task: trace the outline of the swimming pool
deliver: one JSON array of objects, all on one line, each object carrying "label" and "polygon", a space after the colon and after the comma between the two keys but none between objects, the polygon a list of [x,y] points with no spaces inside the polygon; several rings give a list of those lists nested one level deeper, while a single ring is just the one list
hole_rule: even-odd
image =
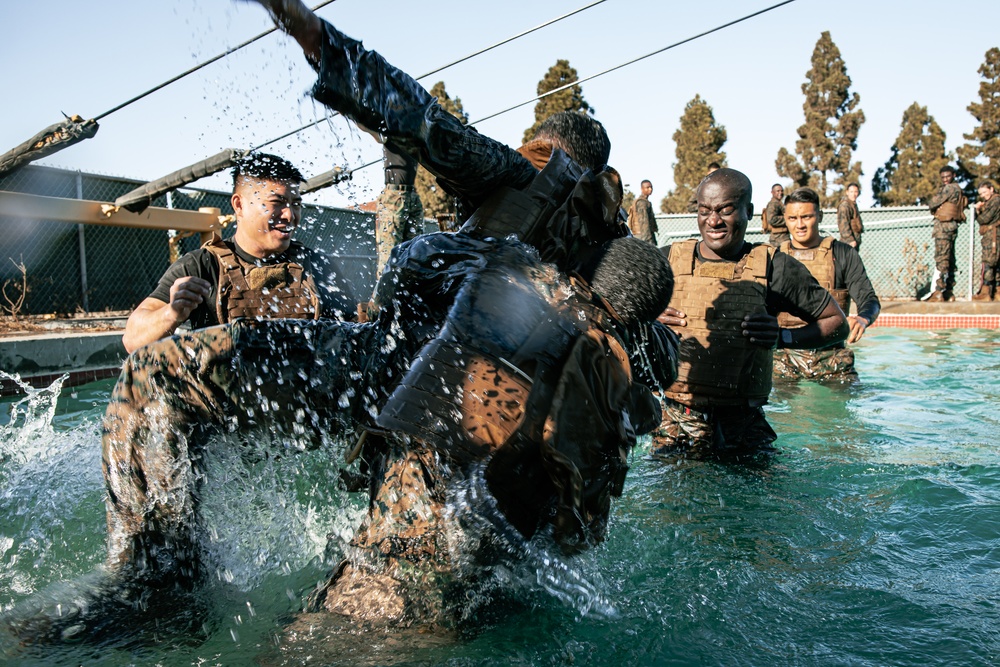
[{"label": "swimming pool", "polygon": [[[302,664],[381,664],[516,665],[603,664],[858,665],[997,664],[1000,650],[1000,332],[977,330],[919,331],[873,328],[857,351],[860,381],[852,385],[799,384],[775,387],[768,412],[781,450],[772,460],[749,465],[649,458],[637,452],[606,543],[563,570],[539,565],[533,581],[518,580],[523,604],[490,618],[476,634],[454,641],[416,641],[381,635],[344,638],[335,645],[307,641],[283,651],[275,642],[311,585],[328,573],[322,554],[328,532],[345,538],[363,510],[361,499],[338,490],[329,457],[340,458],[338,447],[276,458],[235,454],[239,447],[221,448],[215,470],[228,477],[206,505],[209,548],[219,576],[211,594],[216,621],[192,641],[165,640],[123,650],[75,646],[39,649],[12,658],[27,664]],[[98,424],[113,383],[109,381],[63,391],[54,405],[47,397],[4,402],[0,441],[0,604],[4,610],[53,582],[75,578],[101,563],[105,536]]]}]

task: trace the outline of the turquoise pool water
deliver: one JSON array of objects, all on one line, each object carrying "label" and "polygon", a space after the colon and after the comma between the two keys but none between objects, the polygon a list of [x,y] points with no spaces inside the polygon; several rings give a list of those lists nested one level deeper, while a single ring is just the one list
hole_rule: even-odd
[{"label": "turquoise pool water", "polygon": [[[215,620],[202,636],[184,640],[165,636],[128,649],[72,646],[7,654],[11,664],[184,665],[306,664],[519,665],[990,665],[1000,663],[1000,332],[958,329],[939,332],[873,329],[857,351],[861,381],[851,385],[802,384],[776,387],[768,410],[781,450],[772,460],[751,465],[653,460],[638,450],[606,544],[563,569],[541,562],[516,584],[523,604],[485,621],[477,633],[455,640],[377,635],[341,636],[336,643],[306,640],[290,648],[280,634],[300,605],[302,593],[326,573],[322,550],[328,532],[345,538],[362,510],[359,499],[337,491],[330,459],[339,460],[342,446],[275,459],[237,455],[223,446],[213,469],[226,480],[206,504],[209,551],[219,577],[210,594]],[[27,401],[4,401],[0,429],[0,608],[6,610],[56,581],[75,579],[100,564],[105,546],[98,426],[112,383],[102,382]]]}]

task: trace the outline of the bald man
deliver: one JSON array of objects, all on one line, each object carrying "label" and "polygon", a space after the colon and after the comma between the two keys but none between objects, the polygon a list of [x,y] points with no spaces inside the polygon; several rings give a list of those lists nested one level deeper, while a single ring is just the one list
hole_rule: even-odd
[{"label": "bald man", "polygon": [[[672,268],[676,285],[671,303],[659,319],[681,337],[677,380],[661,391],[664,415],[660,428],[653,435],[654,453],[678,450],[695,454],[743,454],[769,448],[777,436],[766,420],[763,412],[771,387],[773,348],[806,349],[827,347],[844,341],[850,331],[844,313],[803,264],[769,245],[746,243],[744,237],[753,212],[751,182],[742,172],[726,168],[715,171],[704,179],[697,189],[699,239],[692,239],[661,248]],[[776,317],[779,312],[792,312],[806,324],[796,329],[779,328]]]}]

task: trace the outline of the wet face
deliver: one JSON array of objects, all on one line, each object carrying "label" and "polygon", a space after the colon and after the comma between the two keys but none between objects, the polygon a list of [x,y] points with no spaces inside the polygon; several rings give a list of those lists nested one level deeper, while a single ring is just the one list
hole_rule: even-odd
[{"label": "wet face", "polygon": [[850,185],[847,190],[846,195],[849,201],[856,202],[859,195],[859,190],[858,186]]},{"label": "wet face", "polygon": [[793,247],[810,248],[817,246],[820,241],[819,225],[822,219],[822,214],[813,203],[791,202],[785,205],[785,220]]},{"label": "wet face", "polygon": [[651,183],[645,180],[641,185],[641,195],[647,198],[651,195],[653,191],[653,187]]},{"label": "wet face", "polygon": [[752,214],[752,206],[749,201],[749,192],[734,179],[707,179],[699,188],[697,196],[698,204],[698,225],[702,240],[701,250],[705,257],[711,259],[727,259],[734,258],[742,248],[748,221]]},{"label": "wet face", "polygon": [[954,173],[949,171],[945,171],[940,174],[941,179],[942,183],[946,185],[951,183],[954,179]]},{"label": "wet face", "polygon": [[286,251],[290,245],[292,234],[300,222],[302,201],[298,184],[265,180],[247,177],[238,185],[231,199],[237,222],[236,241],[241,248],[255,257],[266,258]]},{"label": "wet face", "polygon": [[994,189],[986,186],[978,188],[979,200],[985,202],[989,201],[994,195]]},{"label": "wet face", "polygon": [[776,185],[772,188],[771,192],[773,199],[780,200],[784,197],[784,190],[782,185]]}]

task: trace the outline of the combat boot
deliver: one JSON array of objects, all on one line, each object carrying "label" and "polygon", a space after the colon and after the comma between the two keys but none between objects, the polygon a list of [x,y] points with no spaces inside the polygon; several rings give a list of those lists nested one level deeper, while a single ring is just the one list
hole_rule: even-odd
[{"label": "combat boot", "polygon": [[988,301],[992,300],[993,290],[993,286],[986,283],[983,283],[979,291],[971,297],[971,301]]},{"label": "combat boot", "polygon": [[941,302],[945,301],[944,294],[941,290],[934,290],[926,299],[926,301],[931,302]]}]

